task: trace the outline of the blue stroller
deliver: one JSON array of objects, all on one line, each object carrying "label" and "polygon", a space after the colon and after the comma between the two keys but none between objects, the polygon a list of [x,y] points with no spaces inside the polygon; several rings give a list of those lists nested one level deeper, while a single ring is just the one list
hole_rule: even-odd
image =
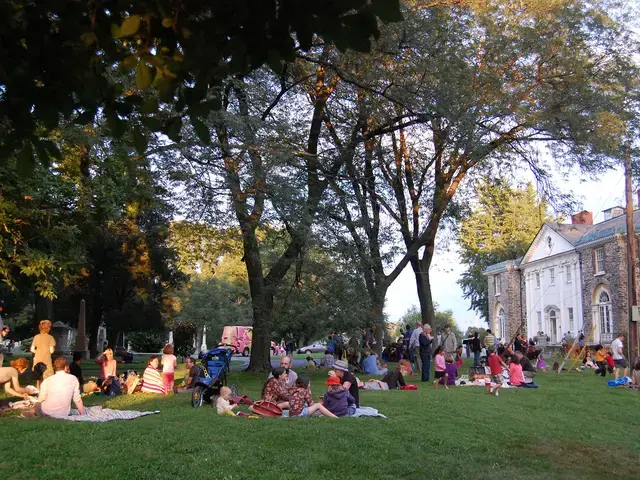
[{"label": "blue stroller", "polygon": [[[204,376],[199,378],[197,381],[192,394],[192,407],[199,408],[205,403],[213,404],[213,397],[219,395],[221,386],[227,386],[227,373],[230,369],[230,362],[232,354],[231,350],[227,348],[215,348],[205,353],[201,353],[200,357],[202,361]],[[231,388],[233,397],[238,397],[238,392],[237,387],[233,384],[228,386]]]}]

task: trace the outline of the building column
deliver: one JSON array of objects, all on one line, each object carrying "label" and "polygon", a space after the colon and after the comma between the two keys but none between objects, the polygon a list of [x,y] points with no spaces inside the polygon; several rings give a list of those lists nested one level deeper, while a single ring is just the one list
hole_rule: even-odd
[{"label": "building column", "polygon": [[559,276],[561,280],[560,289],[560,310],[559,314],[560,316],[559,321],[559,325],[561,330],[561,334],[558,338],[562,338],[562,336],[568,329],[566,325],[566,319],[568,315],[567,314],[564,299],[564,293],[565,277],[564,272],[565,274],[564,264],[560,268],[561,271]]}]

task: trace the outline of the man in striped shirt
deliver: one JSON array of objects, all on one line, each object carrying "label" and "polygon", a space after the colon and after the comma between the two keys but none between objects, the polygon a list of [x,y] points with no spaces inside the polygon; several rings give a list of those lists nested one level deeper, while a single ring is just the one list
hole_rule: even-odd
[{"label": "man in striped shirt", "polygon": [[487,350],[490,348],[494,348],[495,344],[495,338],[491,331],[491,329],[487,329],[487,333],[484,339],[484,345]]}]

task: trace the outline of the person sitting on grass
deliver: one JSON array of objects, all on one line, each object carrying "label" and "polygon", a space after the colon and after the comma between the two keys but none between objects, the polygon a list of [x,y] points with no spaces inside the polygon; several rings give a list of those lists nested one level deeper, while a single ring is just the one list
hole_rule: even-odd
[{"label": "person sitting on grass", "polygon": [[524,379],[523,372],[519,357],[515,354],[511,356],[509,367],[509,373],[510,385],[518,387],[522,386],[524,383]]},{"label": "person sitting on grass", "polygon": [[455,386],[455,382],[457,378],[458,374],[458,370],[457,366],[454,362],[454,358],[450,355],[446,355],[445,360],[445,371],[444,376],[436,380],[434,384],[434,388],[437,389],[439,385],[444,385],[447,390],[449,386]]},{"label": "person sitting on grass", "polygon": [[100,373],[98,379],[104,382],[108,380],[113,378],[117,380],[117,361],[115,360],[113,350],[108,347],[103,353],[96,358],[96,363],[100,365]]},{"label": "person sitting on grass", "polygon": [[83,359],[83,352],[74,352],[73,354],[72,363],[69,367],[70,373],[75,376],[78,380],[80,385],[81,391],[85,382],[83,376],[82,368],[81,366]]},{"label": "person sitting on grass", "polygon": [[[297,373],[291,369],[292,365],[292,360],[290,356],[285,356],[280,359],[280,367],[285,369],[286,374],[286,388],[291,388],[295,385],[295,381],[297,378]],[[268,380],[272,378],[272,373],[269,374]]]},{"label": "person sitting on grass", "polygon": [[265,401],[276,404],[282,409],[289,408],[290,393],[286,387],[286,385],[288,378],[285,367],[275,367],[272,371],[269,379],[264,383],[261,394],[261,398]]},{"label": "person sitting on grass", "polygon": [[588,349],[582,362],[582,368],[585,369],[598,369],[592,357],[591,353]]},{"label": "person sitting on grass", "polygon": [[329,376],[326,383],[327,389],[323,396],[322,405],[337,417],[351,416],[356,412],[355,400],[351,394],[341,385],[340,380],[337,376]]},{"label": "person sitting on grass", "polygon": [[235,404],[232,404],[231,401],[232,389],[226,386],[222,386],[220,390],[220,394],[216,401],[216,405],[217,413],[220,415],[236,416],[232,411],[239,405]]},{"label": "person sitting on grass", "polygon": [[378,375],[382,375],[386,374],[388,370],[385,365],[380,365],[376,354],[368,350],[364,352],[364,358],[362,363],[364,372],[366,374]]},{"label": "person sitting on grass", "polygon": [[320,367],[323,368],[332,369],[335,361],[334,357],[329,350],[325,350],[324,354],[325,353],[320,362]]},{"label": "person sitting on grass", "polygon": [[502,374],[503,368],[507,368],[507,366],[503,361],[500,356],[496,354],[493,348],[490,348],[489,351],[488,364],[490,368],[491,373],[490,382],[487,389],[487,394],[495,394],[497,397],[499,394],[499,390],[502,386],[504,382],[504,378]]},{"label": "person sitting on grass", "polygon": [[53,363],[55,374],[43,380],[39,394],[38,401],[35,407],[35,414],[44,417],[62,417],[69,416],[71,412],[70,406],[72,401],[75,405],[80,415],[86,414],[80,394],[80,388],[78,380],[75,376],[67,373],[68,367],[68,363],[65,357],[57,357]]},{"label": "person sitting on grass", "polygon": [[164,395],[165,393],[163,379],[158,369],[159,363],[158,356],[153,355],[148,359],[147,366],[143,374],[143,378],[141,391],[147,393],[151,393]]},{"label": "person sitting on grass", "polygon": [[320,403],[314,403],[313,400],[310,387],[310,378],[305,376],[300,376],[296,381],[296,385],[291,391],[289,403],[289,417],[309,417],[318,411],[323,415],[329,417],[337,417],[333,413]]},{"label": "person sitting on grass", "polygon": [[204,376],[204,372],[201,366],[196,365],[192,357],[190,356],[185,358],[185,365],[187,369],[187,374],[185,375],[183,385],[175,388],[174,391],[177,392],[192,392],[200,378]]},{"label": "person sitting on grass", "polygon": [[532,379],[536,376],[537,372],[536,368],[533,365],[527,356],[520,351],[516,351],[515,354],[518,358],[523,371],[523,376],[527,379]]},{"label": "person sitting on grass", "polygon": [[446,370],[445,352],[443,346],[438,346],[434,354],[434,360],[435,368],[434,366],[435,374],[435,380],[433,384],[434,388],[439,381],[439,380],[445,376]]},{"label": "person sitting on grass", "polygon": [[404,379],[403,374],[401,370],[402,366],[398,365],[397,369],[394,371],[389,371],[382,377],[381,382],[386,383],[389,389],[398,389],[407,385]]},{"label": "person sitting on grass", "polygon": [[311,356],[307,356],[306,359],[307,362],[304,368],[307,370],[314,370],[316,369],[316,365],[314,360]]},{"label": "person sitting on grass", "polygon": [[412,368],[411,363],[408,359],[401,359],[398,366],[398,371],[404,376],[413,376],[414,373]]},{"label": "person sitting on grass", "polygon": [[24,398],[25,400],[29,398],[29,393],[27,389],[20,386],[18,376],[26,371],[29,366],[29,361],[25,358],[18,358],[18,359],[11,361],[9,367],[0,367],[0,385],[4,385],[4,389],[7,394],[11,396],[20,397]]}]

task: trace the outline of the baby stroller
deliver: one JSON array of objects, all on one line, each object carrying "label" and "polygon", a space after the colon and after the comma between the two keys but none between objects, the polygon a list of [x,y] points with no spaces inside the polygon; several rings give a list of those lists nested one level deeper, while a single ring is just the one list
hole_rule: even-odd
[{"label": "baby stroller", "polygon": [[[199,355],[202,360],[204,377],[200,377],[197,381],[192,394],[192,405],[195,409],[201,406],[205,403],[211,404],[213,401],[212,397],[219,395],[221,386],[227,386],[227,373],[230,369],[230,362],[232,354],[231,350],[227,348],[215,348]],[[238,392],[237,387],[233,384],[228,386],[231,388],[233,397],[238,397]]]}]

